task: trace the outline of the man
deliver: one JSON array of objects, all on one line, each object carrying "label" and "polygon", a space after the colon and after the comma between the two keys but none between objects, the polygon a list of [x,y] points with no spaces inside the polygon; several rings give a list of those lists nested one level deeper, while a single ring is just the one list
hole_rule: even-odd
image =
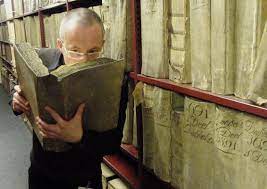
[{"label": "man", "polygon": [[[123,126],[125,119],[125,112],[127,104],[128,96],[127,82],[125,77],[122,88],[119,117],[117,128],[105,132],[85,131],[83,126],[90,125],[90,116],[84,110],[84,104],[80,105],[74,117],[70,120],[65,120],[56,112],[51,108],[47,106],[46,111],[50,113],[57,123],[52,125],[46,123],[37,116],[36,122],[40,130],[40,134],[45,138],[49,138],[58,139],[71,144],[72,146],[71,150],[64,152],[52,152],[44,151],[41,146],[35,133],[33,133],[33,146],[31,154],[31,165],[29,169],[29,188],[32,189],[75,189],[79,186],[87,186],[90,188],[98,189],[102,188],[101,183],[101,169],[100,164],[103,156],[118,151],[121,143]],[[40,49],[39,56],[50,71],[55,69],[63,64],[71,64],[95,60],[99,55],[104,43],[104,29],[102,21],[94,11],[83,8],[71,10],[63,19],[60,28],[60,38],[57,42],[57,49]],[[22,94],[19,86],[15,86],[15,92],[11,103],[13,111],[17,115],[29,112],[30,110],[29,104]]]}]

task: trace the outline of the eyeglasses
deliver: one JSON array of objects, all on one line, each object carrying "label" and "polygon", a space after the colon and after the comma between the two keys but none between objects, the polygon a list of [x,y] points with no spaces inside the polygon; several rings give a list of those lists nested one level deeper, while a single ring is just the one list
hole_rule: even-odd
[{"label": "eyeglasses", "polygon": [[64,52],[65,50],[66,55],[73,59],[78,60],[83,60],[86,56],[89,60],[93,60],[99,58],[99,57],[102,53],[102,50],[88,53],[84,53],[68,50],[65,46],[63,40],[62,43]]}]

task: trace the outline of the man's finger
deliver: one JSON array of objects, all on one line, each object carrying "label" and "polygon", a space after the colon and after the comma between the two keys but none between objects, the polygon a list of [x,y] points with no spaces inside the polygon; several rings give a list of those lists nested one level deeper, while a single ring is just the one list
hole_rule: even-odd
[{"label": "man's finger", "polygon": [[19,93],[20,95],[22,93],[21,89],[19,85],[15,85],[14,87],[15,91]]},{"label": "man's finger", "polygon": [[22,113],[26,112],[26,110],[22,108],[17,106],[16,104],[12,103],[12,107],[13,111],[17,112]]},{"label": "man's finger", "polygon": [[85,107],[85,103],[81,103],[83,104],[79,104],[81,105],[79,106],[77,111],[75,115],[76,118],[81,118]]},{"label": "man's finger", "polygon": [[21,106],[20,106],[18,101],[17,100],[13,100],[12,102],[12,106],[13,110],[25,111],[24,110],[26,109],[24,108]]},{"label": "man's finger", "polygon": [[44,130],[50,132],[57,133],[58,135],[59,131],[59,127],[58,129],[57,125],[54,125],[48,124],[42,120],[38,115],[36,118],[36,124],[42,128]]},{"label": "man's finger", "polygon": [[44,138],[54,139],[58,139],[56,137],[52,136],[49,135],[41,131],[39,131],[40,135]]},{"label": "man's finger", "polygon": [[55,133],[44,130],[39,124],[37,124],[40,131],[44,134],[49,137],[50,136],[56,138],[60,139],[58,138],[60,138],[59,135],[55,134]]},{"label": "man's finger", "polygon": [[30,111],[30,107],[26,106],[26,105],[16,98],[12,100],[14,101],[12,102],[15,102],[15,104],[19,105],[19,106],[28,111],[29,109]]},{"label": "man's finger", "polygon": [[42,129],[46,130],[44,131],[52,132],[56,134],[59,134],[60,132],[60,128],[56,125],[52,125],[48,124],[42,120],[41,120],[39,116],[37,116],[36,120],[36,124],[42,127]]},{"label": "man's finger", "polygon": [[16,99],[22,103],[26,106],[29,106],[29,102],[22,96],[17,93],[14,93],[13,98]]},{"label": "man's finger", "polygon": [[17,109],[25,112],[30,110],[29,107],[25,106],[25,105],[16,99],[14,99],[13,102],[13,109]]},{"label": "man's finger", "polygon": [[60,125],[64,124],[65,120],[63,119],[62,118],[57,112],[48,106],[46,106],[45,109],[46,111],[50,113],[50,114],[56,122],[60,124]]},{"label": "man's finger", "polygon": [[40,134],[43,138],[47,138],[47,135],[41,131],[39,131]]}]

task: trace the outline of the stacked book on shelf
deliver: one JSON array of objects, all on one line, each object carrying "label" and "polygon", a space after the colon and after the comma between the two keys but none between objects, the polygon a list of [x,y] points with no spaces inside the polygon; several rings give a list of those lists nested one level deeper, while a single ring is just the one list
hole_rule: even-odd
[{"label": "stacked book on shelf", "polygon": [[6,15],[5,4],[3,3],[1,4],[0,5],[0,13],[1,11],[0,17],[0,21],[5,20],[6,20]]},{"label": "stacked book on shelf", "polygon": [[[23,2],[21,0],[17,0],[15,4],[14,2],[14,16],[19,16],[23,15],[23,9],[24,11]],[[28,2],[24,0],[24,3],[26,3]]]},{"label": "stacked book on shelf", "polygon": [[7,24],[4,24],[0,25],[0,40],[3,41],[8,41],[9,39],[8,27]]},{"label": "stacked book on shelf", "polygon": [[[258,188],[263,188],[265,184],[264,177],[264,163],[266,154],[263,146],[259,147],[256,141],[260,140],[265,141],[264,127],[266,126],[266,119],[220,106],[215,104],[180,95],[170,91],[161,89],[153,86],[144,85],[143,92],[144,96],[143,105],[143,135],[144,165],[152,171],[162,180],[169,183],[174,187],[187,189],[196,188],[201,185],[204,188],[250,188],[254,186]],[[253,175],[257,175],[257,179],[243,182],[238,182],[244,178]],[[230,175],[224,181],[220,179],[225,175]],[[255,159],[255,154],[259,155]]]},{"label": "stacked book on shelf", "polygon": [[37,16],[27,16],[29,17],[25,17],[23,20],[25,31],[26,38],[26,42],[30,43],[32,46],[37,47],[41,47],[41,41],[40,28],[40,24],[39,17]]},{"label": "stacked book on shelf", "polygon": [[16,83],[16,78],[11,74],[10,73],[6,67],[4,66],[2,66],[1,71],[1,82],[4,89],[7,93],[7,94],[11,94],[11,90],[12,90]]},{"label": "stacked book on shelf", "polygon": [[56,48],[56,44],[57,40],[59,37],[59,30],[61,21],[66,13],[64,12],[61,13],[53,14],[49,16],[45,16],[44,19],[45,38],[46,42],[46,47],[52,48]]},{"label": "stacked book on shelf", "polygon": [[168,3],[162,0],[159,0],[151,2],[141,1],[142,56],[142,74],[151,77],[159,79],[168,79],[177,83],[189,83],[193,87],[218,94],[235,96],[244,99],[248,99],[249,93],[249,87],[256,67],[255,63],[258,55],[260,42],[262,38],[264,26],[267,20],[267,16],[266,11],[267,5],[264,1],[258,0],[253,1],[247,0],[236,0],[232,1],[224,0],[218,2],[215,0],[192,1],[180,0],[172,0]]}]

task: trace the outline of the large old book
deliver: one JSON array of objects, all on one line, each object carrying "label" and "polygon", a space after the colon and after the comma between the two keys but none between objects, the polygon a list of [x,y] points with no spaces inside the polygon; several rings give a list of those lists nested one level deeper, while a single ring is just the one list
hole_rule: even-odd
[{"label": "large old book", "polygon": [[46,46],[51,48],[55,48],[56,46],[56,42],[59,37],[59,31],[61,22],[66,13],[64,12],[62,13],[55,14],[45,17],[44,20],[45,31]]},{"label": "large old book", "polygon": [[14,19],[13,22],[14,22],[15,30],[15,42],[17,43],[26,42],[26,35],[24,25],[24,21],[20,19]]},{"label": "large old book", "polygon": [[126,59],[126,67],[127,71],[131,70],[131,52],[132,44],[131,46],[132,39],[131,41],[132,33],[131,18],[130,11],[126,11],[130,6],[130,2],[122,0],[112,0],[108,1],[103,1],[101,6],[96,6],[92,8],[100,17],[103,22],[105,30],[105,42],[103,50],[104,56],[115,59],[122,59],[120,58]]},{"label": "large old book", "polygon": [[1,4],[0,7],[0,13],[1,11],[0,17],[1,22],[2,20],[6,20],[6,15],[5,4]]},{"label": "large old book", "polygon": [[126,44],[126,2],[128,1],[118,0],[108,2],[110,3],[109,11],[110,13],[110,19],[112,22],[112,26],[110,29],[110,38],[111,58],[118,59],[125,58]]},{"label": "large old book", "polygon": [[45,32],[46,30],[45,34],[45,38],[46,46],[50,48],[55,48],[56,46],[56,40],[57,42],[56,35],[56,26],[57,28],[55,21],[55,16],[53,15],[49,15],[51,16],[44,17],[44,22]]},{"label": "large old book", "polygon": [[169,68],[168,40],[168,1],[160,0],[156,0],[152,1],[141,1],[141,16],[142,24],[141,22],[142,42],[142,74],[152,77],[159,78],[169,78],[168,70]]},{"label": "large old book", "polygon": [[211,19],[210,4],[210,0],[204,0],[200,1],[190,0],[190,25],[191,47],[191,60],[192,86],[204,90],[211,90],[211,63],[210,58],[211,60],[211,37],[210,33],[211,29],[210,27]]},{"label": "large old book", "polygon": [[113,179],[117,178],[117,177],[113,171],[107,166],[103,163],[101,163],[102,177],[102,185],[103,189],[107,189],[108,187],[108,182]]},{"label": "large old book", "polygon": [[210,179],[214,184],[212,188],[221,189],[229,188],[230,189],[243,188],[241,189],[260,188],[265,189],[267,184],[266,177],[266,164],[267,160],[266,143],[267,139],[266,130],[266,119],[240,112],[231,109],[217,106],[216,108],[214,142],[215,149],[214,160],[214,175]]},{"label": "large old book", "polygon": [[24,18],[24,23],[25,27],[26,37],[27,42],[31,44],[32,46],[36,47],[40,47],[41,45],[40,28],[40,24],[38,16],[33,16],[35,17],[29,16]]},{"label": "large old book", "polygon": [[14,22],[10,21],[7,22],[8,32],[8,36],[9,38],[7,40],[13,43],[15,42],[15,27]]},{"label": "large old book", "polygon": [[247,98],[249,89],[248,87],[252,78],[253,70],[255,66],[255,61],[258,53],[258,49],[260,41],[264,27],[265,22],[267,19],[267,12],[266,10],[267,6],[267,2],[264,0],[253,0],[255,1],[247,0],[237,0],[236,9],[236,34],[235,38],[236,42],[236,67],[235,90],[235,95],[241,98]]},{"label": "large old book", "polygon": [[40,7],[44,7],[48,5],[49,5],[49,0],[40,0],[39,4],[40,2]]},{"label": "large old book", "polygon": [[171,91],[160,89],[162,88],[155,87],[153,97],[154,95],[153,102],[154,124],[154,137],[153,141],[154,151],[153,158],[154,162],[153,166],[155,175],[165,182],[170,182],[171,172],[171,114],[172,110],[171,103]]},{"label": "large old book", "polygon": [[5,10],[7,20],[8,19],[13,17],[12,4],[12,0],[5,0],[4,4],[5,6]]},{"label": "large old book", "polygon": [[260,44],[258,51],[254,70],[253,69],[252,79],[250,83],[249,92],[248,98],[259,105],[266,105],[267,103],[267,62],[266,64],[267,58],[266,50],[267,46],[267,25],[266,23],[265,27]]},{"label": "large old book", "polygon": [[143,162],[145,166],[153,170],[154,156],[154,147],[153,149],[154,141],[154,123],[154,108],[153,110],[154,104],[154,91],[155,87],[145,84],[143,90],[144,97],[144,101],[142,105],[142,110],[143,130],[143,149],[144,153],[143,158]]},{"label": "large old book", "polygon": [[144,96],[143,107],[142,105],[143,111],[143,148],[144,154],[143,159],[144,165],[154,171],[155,175],[165,182],[171,182],[171,167],[172,169],[171,160],[172,160],[171,153],[172,149],[171,146],[171,142],[172,132],[174,135],[178,134],[177,130],[172,130],[172,110],[177,109],[182,110],[184,105],[184,97],[172,92],[148,85],[144,85],[143,92]]},{"label": "large old book", "polygon": [[183,147],[182,128],[183,124],[182,121],[184,120],[183,115],[184,117],[183,111],[172,111],[171,128],[171,185],[177,188],[183,189]]},{"label": "large old book", "polygon": [[201,101],[192,98],[186,97],[185,101],[184,120],[182,121],[183,125],[182,127],[183,155],[183,173],[184,189],[190,189],[194,188],[203,189],[214,189],[213,184],[214,168],[213,164],[214,158],[213,156],[214,152],[214,119],[216,108],[215,104]]},{"label": "large old book", "polygon": [[14,4],[14,12],[15,16],[19,16],[23,15],[23,5],[22,1],[16,1]]},{"label": "large old book", "polygon": [[120,179],[118,178],[116,179],[114,179],[108,182],[108,186],[107,189],[129,189],[129,186]]},{"label": "large old book", "polygon": [[235,63],[235,8],[236,0],[211,0],[211,66],[212,86],[211,90],[215,93],[222,94],[234,94],[234,85]]},{"label": "large old book", "polygon": [[42,63],[34,49],[27,43],[22,43],[24,44],[15,45],[16,52],[16,60],[19,83],[23,93],[30,103],[32,113],[28,117],[44,149],[51,151],[63,151],[68,149],[70,147],[65,143],[60,141],[45,139],[41,137],[35,123],[35,117],[39,116],[46,122],[51,124],[56,123],[44,108],[47,104],[58,112],[61,116],[67,120],[73,117],[78,107],[82,103],[86,103],[85,112],[88,117],[83,117],[83,119],[89,119],[89,125],[84,128],[86,130],[93,130],[99,132],[106,131],[117,127],[122,80],[124,76],[124,62],[105,58],[101,58],[91,62],[66,65],[61,66],[50,73]]},{"label": "large old book", "polygon": [[191,83],[191,65],[190,42],[190,22],[189,18],[190,16],[190,12],[189,1],[183,0],[171,0],[170,6],[169,10],[171,15],[170,20],[170,27],[169,36],[170,44],[169,42],[170,47],[169,58],[169,79],[175,82],[180,83]]},{"label": "large old book", "polygon": [[124,126],[123,133],[122,143],[131,144],[132,144],[133,140],[133,125],[134,107],[134,100],[132,95],[133,87],[133,86],[130,82],[128,85],[128,91],[129,89],[128,96],[128,102],[126,112],[126,117]]}]

